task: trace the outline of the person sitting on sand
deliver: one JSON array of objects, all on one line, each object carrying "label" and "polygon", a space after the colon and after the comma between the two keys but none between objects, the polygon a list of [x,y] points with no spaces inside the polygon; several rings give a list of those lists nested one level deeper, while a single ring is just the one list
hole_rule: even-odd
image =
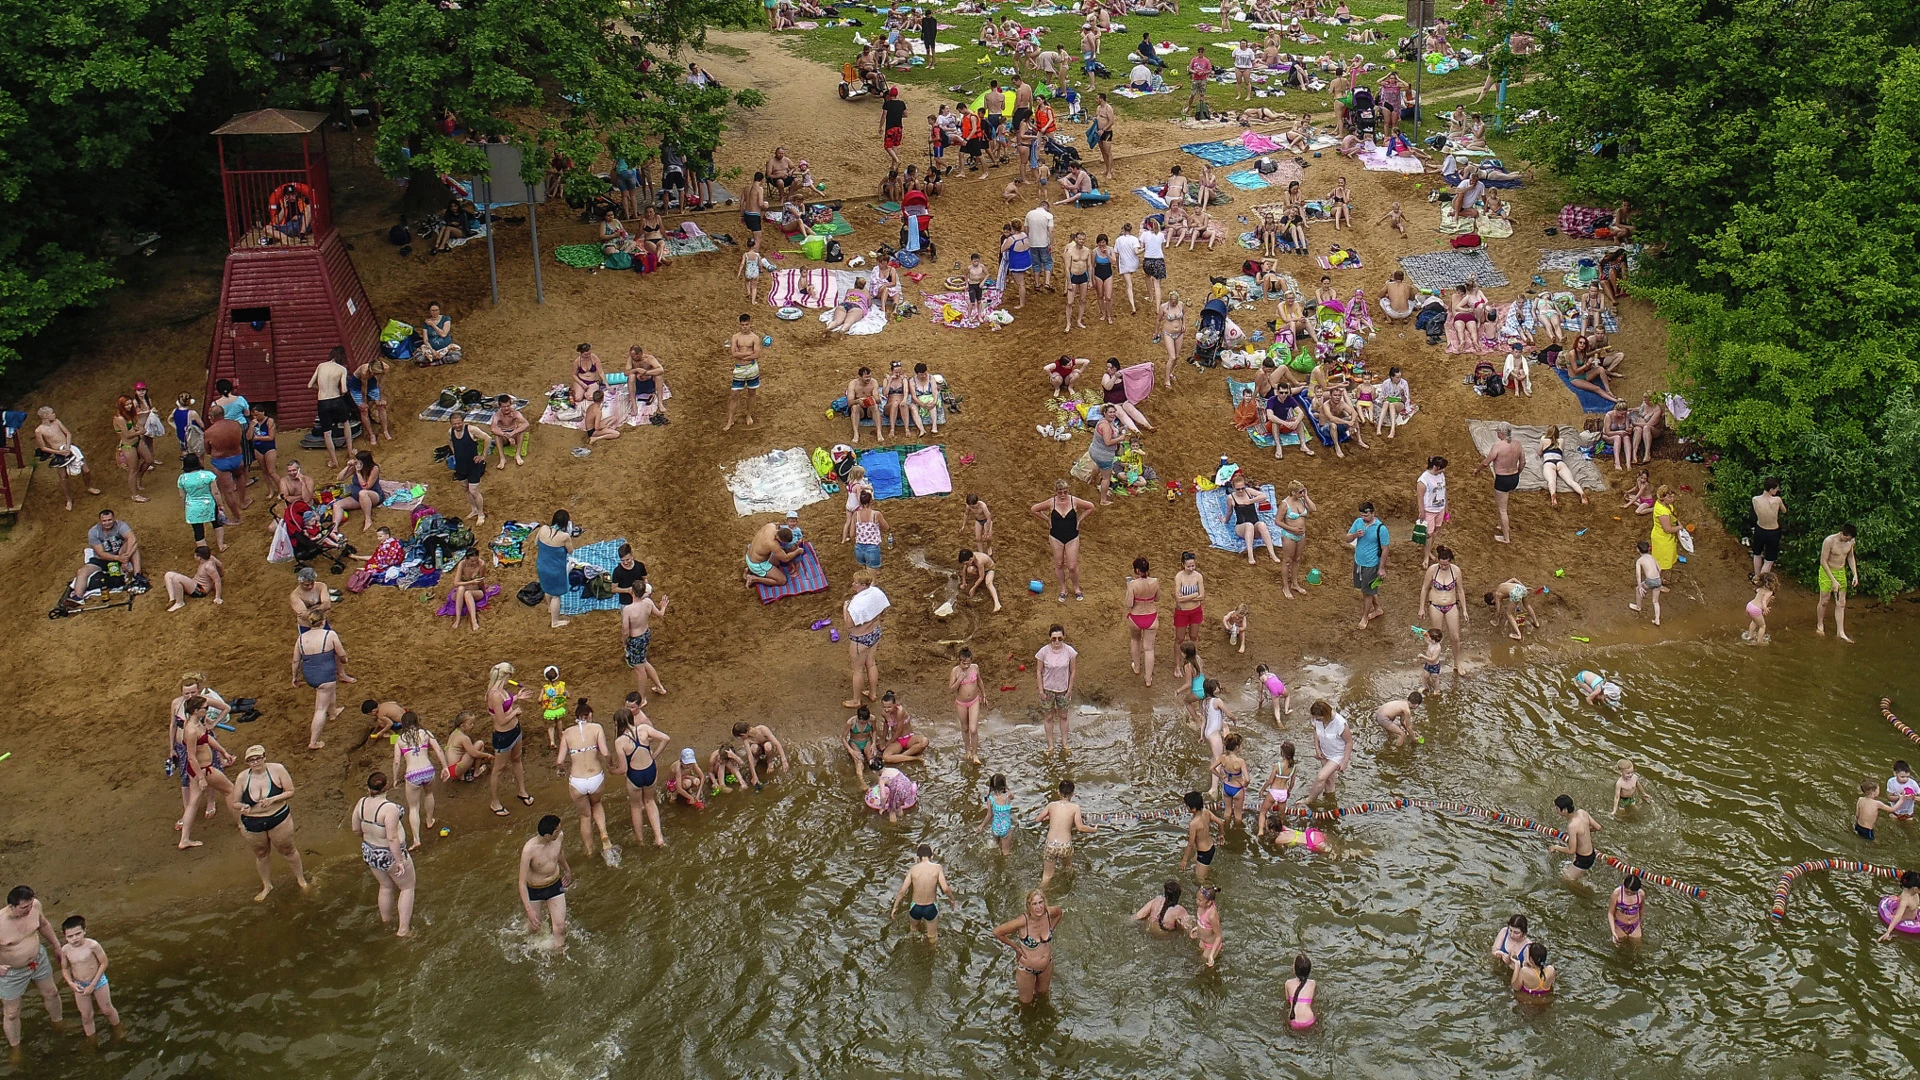
[{"label": "person sitting on sand", "polygon": [[797,546],[790,549],[786,546],[794,540],[791,530],[783,525],[768,523],[757,531],[746,549],[743,578],[749,584],[760,584],[777,587],[789,581],[785,567],[799,557],[802,549]]},{"label": "person sitting on sand", "polygon": [[171,571],[165,572],[164,583],[171,603],[167,612],[177,612],[184,607],[186,599],[211,595],[214,605],[223,604],[222,587],[224,578],[222,562],[213,555],[208,546],[203,543],[196,545],[193,553],[196,560],[196,572],[190,576]]},{"label": "person sitting on sand", "polygon": [[619,409],[608,407],[605,388],[597,388],[592,391],[583,413],[582,422],[588,443],[617,439],[621,436]]}]

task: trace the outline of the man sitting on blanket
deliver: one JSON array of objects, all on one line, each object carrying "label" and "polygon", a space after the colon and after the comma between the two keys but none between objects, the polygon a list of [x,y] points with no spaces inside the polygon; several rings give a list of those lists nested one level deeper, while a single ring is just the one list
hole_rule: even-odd
[{"label": "man sitting on blanket", "polygon": [[758,530],[746,549],[743,578],[748,585],[758,584],[776,587],[786,584],[790,577],[784,568],[799,557],[802,550],[797,544],[790,549],[787,545],[795,540],[790,529],[783,525],[768,523]]},{"label": "man sitting on blanket", "polygon": [[1052,205],[1058,205],[1069,202],[1077,202],[1087,196],[1099,193],[1093,177],[1084,167],[1076,164],[1072,171],[1060,181],[1062,198],[1054,200]]},{"label": "man sitting on blanket", "polygon": [[878,431],[881,422],[879,382],[872,376],[870,367],[861,366],[858,371],[857,377],[848,384],[846,395],[851,420],[852,432],[851,442],[856,445],[860,440],[860,427],[863,419],[871,419]]}]

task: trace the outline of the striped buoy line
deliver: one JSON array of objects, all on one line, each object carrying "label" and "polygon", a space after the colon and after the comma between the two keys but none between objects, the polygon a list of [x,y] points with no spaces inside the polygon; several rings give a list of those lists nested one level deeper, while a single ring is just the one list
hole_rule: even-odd
[{"label": "striped buoy line", "polygon": [[1775,888],[1771,916],[1777,920],[1784,920],[1789,896],[1794,883],[1800,876],[1817,871],[1837,871],[1857,873],[1884,879],[1896,880],[1904,873],[1900,868],[1878,866],[1860,861],[1837,858],[1825,858],[1805,861],[1783,870]]},{"label": "striped buoy line", "polygon": [[1914,742],[1920,743],[1920,734],[1916,732],[1905,724],[1891,711],[1891,698],[1882,698],[1879,704],[1883,716],[1895,729]]},{"label": "striped buoy line", "polygon": [[1081,815],[1089,825],[1126,825],[1158,821],[1173,822],[1185,819],[1190,812],[1183,806],[1182,807],[1133,811],[1117,811]]},{"label": "striped buoy line", "polygon": [[1406,798],[1395,797],[1386,799],[1365,801],[1344,807],[1322,810],[1310,810],[1305,807],[1289,807],[1283,812],[1291,816],[1304,817],[1313,822],[1330,822],[1374,812],[1403,809],[1410,804]]}]

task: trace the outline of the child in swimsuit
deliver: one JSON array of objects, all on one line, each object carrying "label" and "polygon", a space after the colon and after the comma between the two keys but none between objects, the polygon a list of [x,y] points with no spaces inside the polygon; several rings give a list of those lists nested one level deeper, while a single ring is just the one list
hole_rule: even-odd
[{"label": "child in swimsuit", "polygon": [[1249,611],[1248,605],[1244,603],[1223,615],[1223,627],[1228,635],[1230,645],[1237,644],[1240,654],[1246,651],[1246,635]]},{"label": "child in swimsuit", "polygon": [[1224,819],[1227,827],[1243,823],[1245,792],[1248,781],[1248,769],[1246,761],[1236,752],[1242,744],[1242,738],[1237,734],[1230,733],[1225,735],[1222,741],[1224,752],[1214,763],[1212,770],[1221,785],[1224,798]]},{"label": "child in swimsuit", "polygon": [[847,721],[843,744],[856,764],[857,778],[864,783],[867,763],[869,758],[868,747],[872,740],[875,727],[869,706],[861,705]]},{"label": "child in swimsuit", "polygon": [[1288,980],[1283,987],[1287,1002],[1287,1017],[1290,1028],[1297,1031],[1305,1030],[1313,1026],[1316,1020],[1312,1005],[1316,984],[1311,977],[1312,963],[1306,954],[1300,953],[1294,959],[1294,978]]},{"label": "child in swimsuit", "polygon": [[[855,514],[860,505],[859,496],[863,490],[871,490],[866,480],[866,471],[863,466],[856,465],[849,471],[846,481],[846,490],[845,517],[843,529],[843,543],[852,542],[855,519]],[[904,381],[898,393],[904,394]],[[896,392],[887,390],[889,397]]]},{"label": "child in swimsuit", "polygon": [[1197,941],[1208,968],[1214,967],[1219,952],[1223,944],[1223,937],[1217,900],[1217,887],[1205,886],[1200,889],[1195,918],[1195,925],[1189,935]]},{"label": "child in swimsuit", "polygon": [[548,732],[551,748],[557,746],[559,724],[568,714],[566,681],[560,679],[560,672],[557,666],[548,665],[544,670],[540,698],[544,718],[549,724]]},{"label": "child in swimsuit", "polygon": [[1639,942],[1643,939],[1642,912],[1645,896],[1642,886],[1642,877],[1638,874],[1631,874],[1622,885],[1614,889],[1608,919],[1613,940],[1616,944],[1626,941]]},{"label": "child in swimsuit", "polygon": [[1617,817],[1621,809],[1633,806],[1645,794],[1633,762],[1623,758],[1617,764],[1618,778],[1615,785],[1615,799],[1612,814]]},{"label": "child in swimsuit", "polygon": [[1275,830],[1285,831],[1284,816],[1296,778],[1295,747],[1291,741],[1283,741],[1280,748],[1281,758],[1274,766],[1267,781],[1256,823],[1256,835],[1265,837],[1269,815],[1273,816]]},{"label": "child in swimsuit", "polygon": [[1766,644],[1771,640],[1766,631],[1766,617],[1772,604],[1777,586],[1777,578],[1771,570],[1756,578],[1756,594],[1747,604],[1745,610],[1750,620],[1749,626],[1742,634],[1742,640],[1755,644]]},{"label": "child in swimsuit", "polygon": [[1270,699],[1272,703],[1273,715],[1277,726],[1283,724],[1283,709],[1286,716],[1290,716],[1291,708],[1289,693],[1285,683],[1264,664],[1256,665],[1256,690],[1257,694],[1256,711]]},{"label": "child in swimsuit", "polygon": [[985,798],[987,813],[980,826],[982,833],[991,830],[1003,854],[1010,854],[1013,804],[1005,774],[997,773],[990,779],[989,792]]},{"label": "child in swimsuit", "polygon": [[1532,996],[1546,996],[1552,992],[1557,978],[1557,968],[1547,963],[1547,952],[1544,946],[1536,942],[1528,945],[1524,958],[1515,965],[1509,986],[1516,992]]},{"label": "child in swimsuit", "polygon": [[1416,637],[1424,639],[1425,651],[1423,656],[1424,690],[1428,693],[1436,692],[1441,671],[1441,660],[1444,643],[1439,627],[1423,628],[1415,627]]}]

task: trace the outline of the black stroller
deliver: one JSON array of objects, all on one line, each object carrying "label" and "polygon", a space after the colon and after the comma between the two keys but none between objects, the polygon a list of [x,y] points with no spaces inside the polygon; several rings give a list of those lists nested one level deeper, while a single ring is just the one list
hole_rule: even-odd
[{"label": "black stroller", "polygon": [[1228,303],[1223,299],[1212,299],[1205,304],[1200,314],[1194,345],[1193,362],[1204,369],[1218,366],[1220,353],[1226,334]]},{"label": "black stroller", "polygon": [[1353,93],[1353,101],[1349,111],[1349,119],[1355,133],[1364,140],[1370,140],[1376,136],[1380,124],[1379,108],[1371,91],[1363,87],[1357,87]]},{"label": "black stroller", "polygon": [[1081,165],[1081,157],[1079,151],[1068,138],[1056,133],[1045,136],[1041,146],[1051,161],[1050,174],[1056,178],[1065,176]]}]

